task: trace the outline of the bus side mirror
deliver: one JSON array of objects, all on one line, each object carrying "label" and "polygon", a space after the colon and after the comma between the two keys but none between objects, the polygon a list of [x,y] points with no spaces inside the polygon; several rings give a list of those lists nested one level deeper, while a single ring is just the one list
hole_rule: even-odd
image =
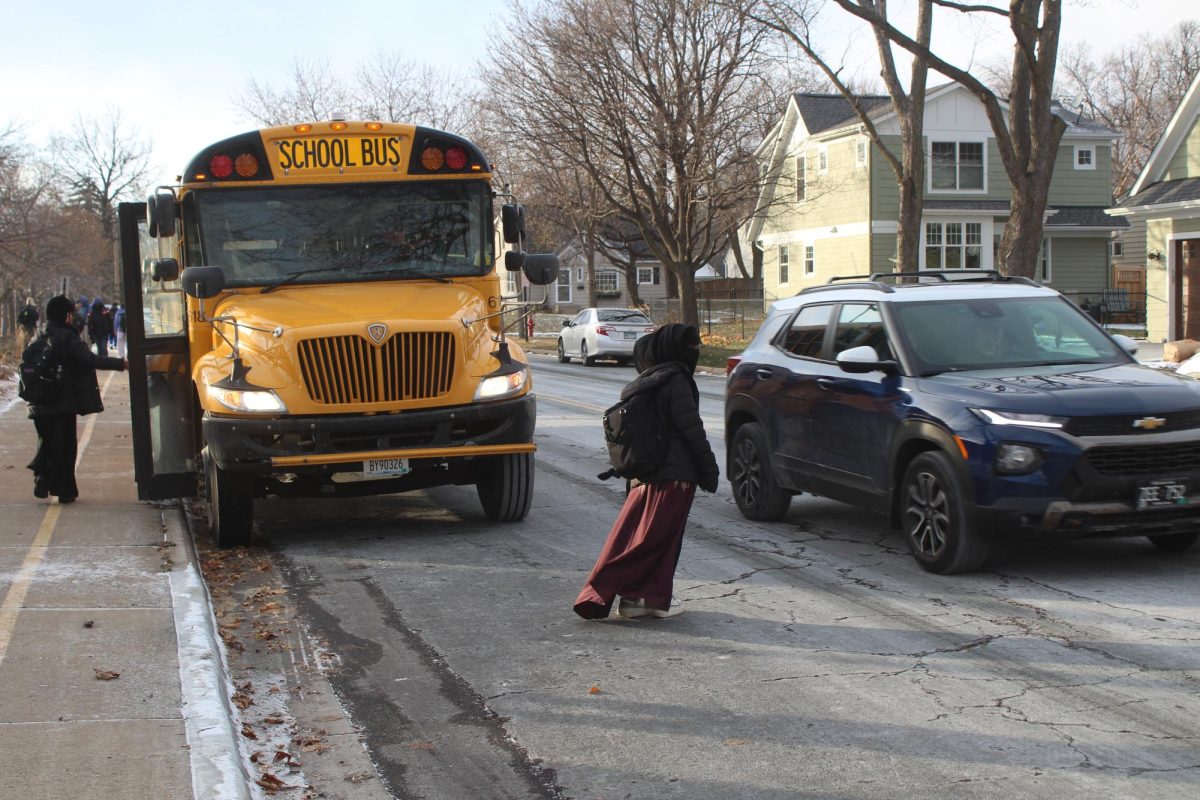
[{"label": "bus side mirror", "polygon": [[525,264],[525,254],[520,252],[512,251],[505,252],[504,263],[505,269],[510,272],[514,272],[522,270]]},{"label": "bus side mirror", "polygon": [[515,244],[519,243],[525,232],[525,210],[523,206],[515,204],[504,204],[501,209],[501,218],[504,243]]},{"label": "bus side mirror", "polygon": [[178,261],[174,258],[162,258],[151,261],[150,268],[150,277],[157,282],[169,282],[177,280],[180,275],[180,270]]},{"label": "bus side mirror", "polygon": [[556,254],[525,254],[523,271],[527,279],[534,285],[547,285],[556,281],[559,273],[559,260]]},{"label": "bus side mirror", "polygon": [[207,299],[215,296],[223,290],[225,282],[224,273],[220,267],[210,266],[187,267],[183,272],[182,277],[183,290],[187,295],[199,299]]},{"label": "bus side mirror", "polygon": [[151,237],[170,237],[175,235],[176,231],[177,204],[174,194],[168,187],[165,192],[161,187],[147,198],[147,212],[148,232]]}]

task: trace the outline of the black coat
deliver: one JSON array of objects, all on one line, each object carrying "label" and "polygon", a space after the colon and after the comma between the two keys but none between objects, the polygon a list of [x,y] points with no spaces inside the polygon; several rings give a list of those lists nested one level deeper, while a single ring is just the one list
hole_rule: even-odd
[{"label": "black coat", "polygon": [[104,408],[102,402],[96,373],[97,369],[124,371],[124,359],[113,357],[101,357],[95,354],[81,338],[76,330],[67,324],[50,321],[47,325],[46,333],[57,358],[63,367],[62,388],[55,402],[31,407],[31,416],[45,416],[70,414],[85,415],[102,412]]}]

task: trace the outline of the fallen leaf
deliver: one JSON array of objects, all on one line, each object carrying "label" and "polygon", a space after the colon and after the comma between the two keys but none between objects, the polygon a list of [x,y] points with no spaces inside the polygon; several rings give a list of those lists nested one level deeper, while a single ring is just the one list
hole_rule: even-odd
[{"label": "fallen leaf", "polygon": [[723,742],[726,746],[739,747],[751,744],[752,740],[737,738],[728,739]]},{"label": "fallen leaf", "polygon": [[601,690],[597,685],[593,685],[588,691],[589,694],[600,694]]},{"label": "fallen leaf", "polygon": [[263,788],[272,794],[281,789],[286,789],[297,788],[284,783],[273,775],[269,773],[264,773],[261,777],[256,780],[257,785]]},{"label": "fallen leaf", "polygon": [[110,671],[95,669],[94,668],[95,676],[98,680],[107,681],[115,680],[120,677],[120,673],[114,671]]},{"label": "fallen leaf", "polygon": [[261,630],[256,633],[256,639],[264,641],[276,639],[276,634],[269,630]]},{"label": "fallen leaf", "polygon": [[285,724],[285,719],[278,715],[270,715],[262,720],[262,724],[275,725]]},{"label": "fallen leaf", "polygon": [[261,606],[257,609],[261,613],[271,613],[279,611],[281,608],[280,604],[272,601]]},{"label": "fallen leaf", "polygon": [[366,772],[362,772],[358,773],[351,773],[344,776],[344,781],[355,784],[359,784],[364,782],[373,778],[373,774]]},{"label": "fallen leaf", "polygon": [[244,723],[242,726],[241,732],[244,737],[253,740],[257,740],[258,738],[254,731],[250,728],[249,724]]},{"label": "fallen leaf", "polygon": [[412,750],[420,750],[432,752],[436,751],[435,744],[431,741],[415,741],[406,743],[405,747]]},{"label": "fallen leaf", "polygon": [[239,691],[234,694],[231,698],[232,701],[239,709],[244,710],[255,703],[253,699],[243,692]]}]

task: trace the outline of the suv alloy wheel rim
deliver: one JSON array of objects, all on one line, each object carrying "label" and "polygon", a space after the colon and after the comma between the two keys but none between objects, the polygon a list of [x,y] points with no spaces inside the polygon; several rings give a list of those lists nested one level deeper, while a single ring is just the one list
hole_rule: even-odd
[{"label": "suv alloy wheel rim", "polygon": [[936,476],[929,472],[922,471],[916,477],[916,481],[908,486],[905,518],[908,535],[921,554],[931,557],[937,557],[944,550],[946,543],[946,532],[950,524],[949,501]]},{"label": "suv alloy wheel rim", "polygon": [[734,461],[734,472],[732,476],[732,484],[738,496],[746,506],[753,506],[759,496],[761,487],[761,478],[759,461],[756,448],[753,439],[745,438],[738,446]]}]

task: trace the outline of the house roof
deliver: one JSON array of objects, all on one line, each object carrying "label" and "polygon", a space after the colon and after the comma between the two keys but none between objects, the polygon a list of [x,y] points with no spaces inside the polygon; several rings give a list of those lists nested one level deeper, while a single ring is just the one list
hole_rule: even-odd
[{"label": "house roof", "polygon": [[1007,214],[1010,208],[1008,200],[940,200],[926,199],[923,204],[923,210],[944,211],[994,211]]},{"label": "house roof", "polygon": [[1120,201],[1118,208],[1113,212],[1129,213],[1135,209],[1149,207],[1192,202],[1200,200],[1200,176],[1197,177],[1178,179],[1154,184],[1143,190],[1127,196]]},{"label": "house roof", "polygon": [[[1193,123],[1200,111],[1200,72],[1198,72],[1171,119],[1161,135],[1137,180],[1131,188],[1129,200],[1139,195],[1160,179],[1175,153],[1189,132]],[[1133,205],[1126,201],[1122,205]]]},{"label": "house roof", "polygon": [[[804,125],[810,135],[839,127],[857,116],[853,106],[840,94],[796,93],[793,98]],[[878,95],[860,95],[858,99],[863,108],[869,112],[882,105],[890,103],[890,97]]]}]

